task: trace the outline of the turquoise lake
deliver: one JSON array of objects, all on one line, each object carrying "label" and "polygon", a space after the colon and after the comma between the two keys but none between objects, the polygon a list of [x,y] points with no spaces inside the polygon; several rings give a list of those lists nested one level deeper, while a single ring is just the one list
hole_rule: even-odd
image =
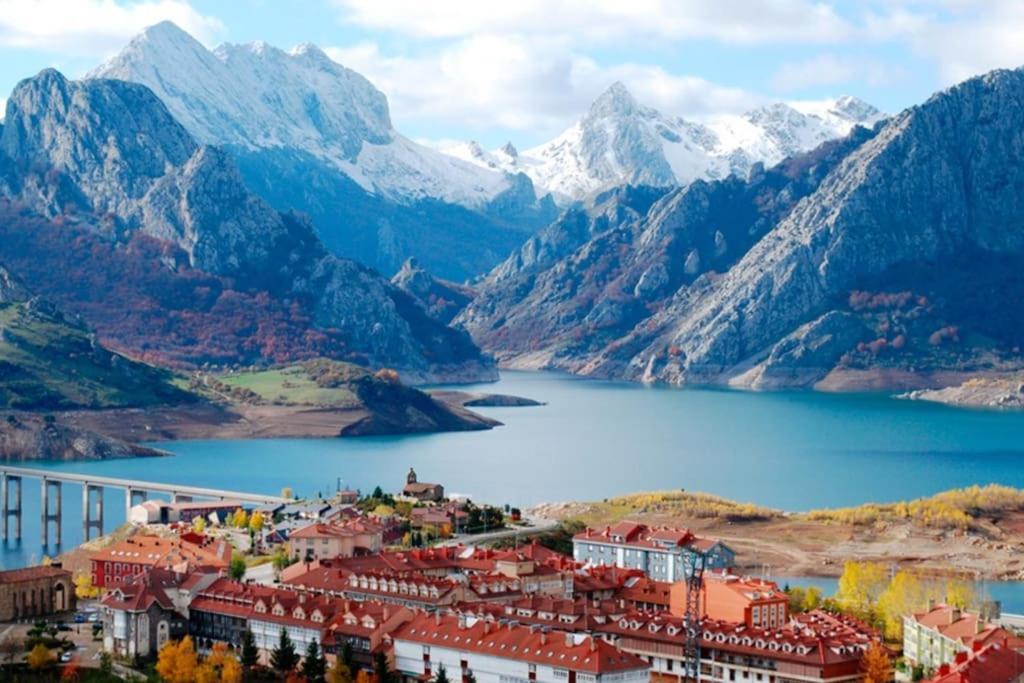
[{"label": "turquoise lake", "polygon": [[[176,457],[80,463],[39,463],[43,467],[135,479],[274,493],[289,485],[301,496],[333,491],[339,476],[345,485],[367,490],[379,485],[392,491],[400,487],[411,465],[423,480],[443,483],[450,494],[463,494],[493,503],[526,506],[540,502],[601,498],[634,491],[684,488],[791,510],[912,498],[954,487],[995,482],[1024,487],[1024,413],[966,410],[875,395],[839,395],[804,392],[768,393],[657,388],[581,379],[552,373],[505,372],[499,383],[466,387],[472,390],[520,395],[546,402],[545,406],[479,409],[505,424],[491,431],[411,436],[316,440],[196,441],[158,444]],[[31,481],[25,490],[24,541],[4,547],[0,563],[8,568],[40,558],[38,485]],[[65,485],[64,546],[81,542],[80,489]],[[107,530],[124,521],[124,497],[111,489],[105,499]]]}]

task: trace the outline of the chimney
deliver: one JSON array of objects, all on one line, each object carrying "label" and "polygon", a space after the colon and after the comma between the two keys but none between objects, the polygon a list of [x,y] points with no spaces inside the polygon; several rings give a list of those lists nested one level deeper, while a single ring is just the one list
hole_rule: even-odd
[{"label": "chimney", "polygon": [[540,633],[540,644],[543,646],[547,644],[547,634],[543,629]]},{"label": "chimney", "polygon": [[962,615],[961,609],[957,608],[953,608],[950,612],[950,624],[954,623],[960,619]]},{"label": "chimney", "polygon": [[436,626],[440,626],[442,622],[442,616],[439,610],[435,612],[435,624]]},{"label": "chimney", "polygon": [[574,636],[569,632],[564,633],[564,640],[565,646],[570,648],[575,645]]},{"label": "chimney", "polygon": [[597,649],[597,643],[595,635],[591,635],[590,638],[590,651],[594,653]]},{"label": "chimney", "polygon": [[491,631],[491,621],[488,619],[484,619],[483,627],[484,633],[485,635],[489,635]]},{"label": "chimney", "polygon": [[929,612],[930,611],[934,609],[936,605],[936,602],[934,598],[929,598],[927,602],[927,607]]}]

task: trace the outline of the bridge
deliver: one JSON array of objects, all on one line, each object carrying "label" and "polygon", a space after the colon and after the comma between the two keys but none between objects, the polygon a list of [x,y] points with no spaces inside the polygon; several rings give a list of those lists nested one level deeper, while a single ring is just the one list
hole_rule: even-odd
[{"label": "bridge", "polygon": [[[55,524],[55,541],[61,545],[62,497],[62,484],[70,483],[82,485],[83,539],[90,540],[90,530],[97,529],[97,535],[103,534],[103,492],[107,487],[125,491],[126,521],[132,506],[138,501],[145,501],[150,493],[169,493],[173,502],[183,502],[199,498],[236,501],[261,505],[293,502],[290,498],[261,494],[176,484],[170,484],[73,473],[55,470],[35,469],[0,465],[0,513],[2,517],[2,539],[7,542],[9,536],[10,518],[14,517],[14,538],[20,540],[22,536],[22,487],[25,479],[35,479],[41,482],[40,496],[42,544],[48,546],[50,521]],[[55,495],[52,507],[50,503],[51,489]]]}]

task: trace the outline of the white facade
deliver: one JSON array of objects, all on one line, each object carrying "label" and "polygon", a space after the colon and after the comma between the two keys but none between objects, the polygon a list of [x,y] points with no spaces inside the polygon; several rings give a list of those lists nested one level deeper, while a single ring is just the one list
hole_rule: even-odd
[{"label": "white facade", "polygon": [[[418,643],[397,638],[395,642],[395,667],[403,675],[414,677],[426,673],[428,656],[431,674],[435,675],[442,664],[447,671],[449,680],[460,680],[464,661],[478,683],[527,683],[536,682],[567,683],[570,679],[570,668],[560,668],[542,664],[533,664],[523,660],[482,654],[475,652]],[[650,679],[649,669],[596,675],[579,672],[575,673],[575,682],[580,683],[648,683]],[[562,637],[560,633],[551,637]]]}]

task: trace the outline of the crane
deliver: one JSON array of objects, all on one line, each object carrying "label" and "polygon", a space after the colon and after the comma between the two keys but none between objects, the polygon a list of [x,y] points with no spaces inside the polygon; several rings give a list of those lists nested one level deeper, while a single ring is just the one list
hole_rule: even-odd
[{"label": "crane", "polygon": [[683,623],[685,635],[684,660],[684,667],[685,679],[696,683],[700,682],[700,664],[701,654],[700,641],[702,634],[702,612],[700,602],[700,593],[703,588],[703,575],[707,559],[706,553],[695,548],[690,548],[686,556],[685,572],[687,585],[685,610]]}]

